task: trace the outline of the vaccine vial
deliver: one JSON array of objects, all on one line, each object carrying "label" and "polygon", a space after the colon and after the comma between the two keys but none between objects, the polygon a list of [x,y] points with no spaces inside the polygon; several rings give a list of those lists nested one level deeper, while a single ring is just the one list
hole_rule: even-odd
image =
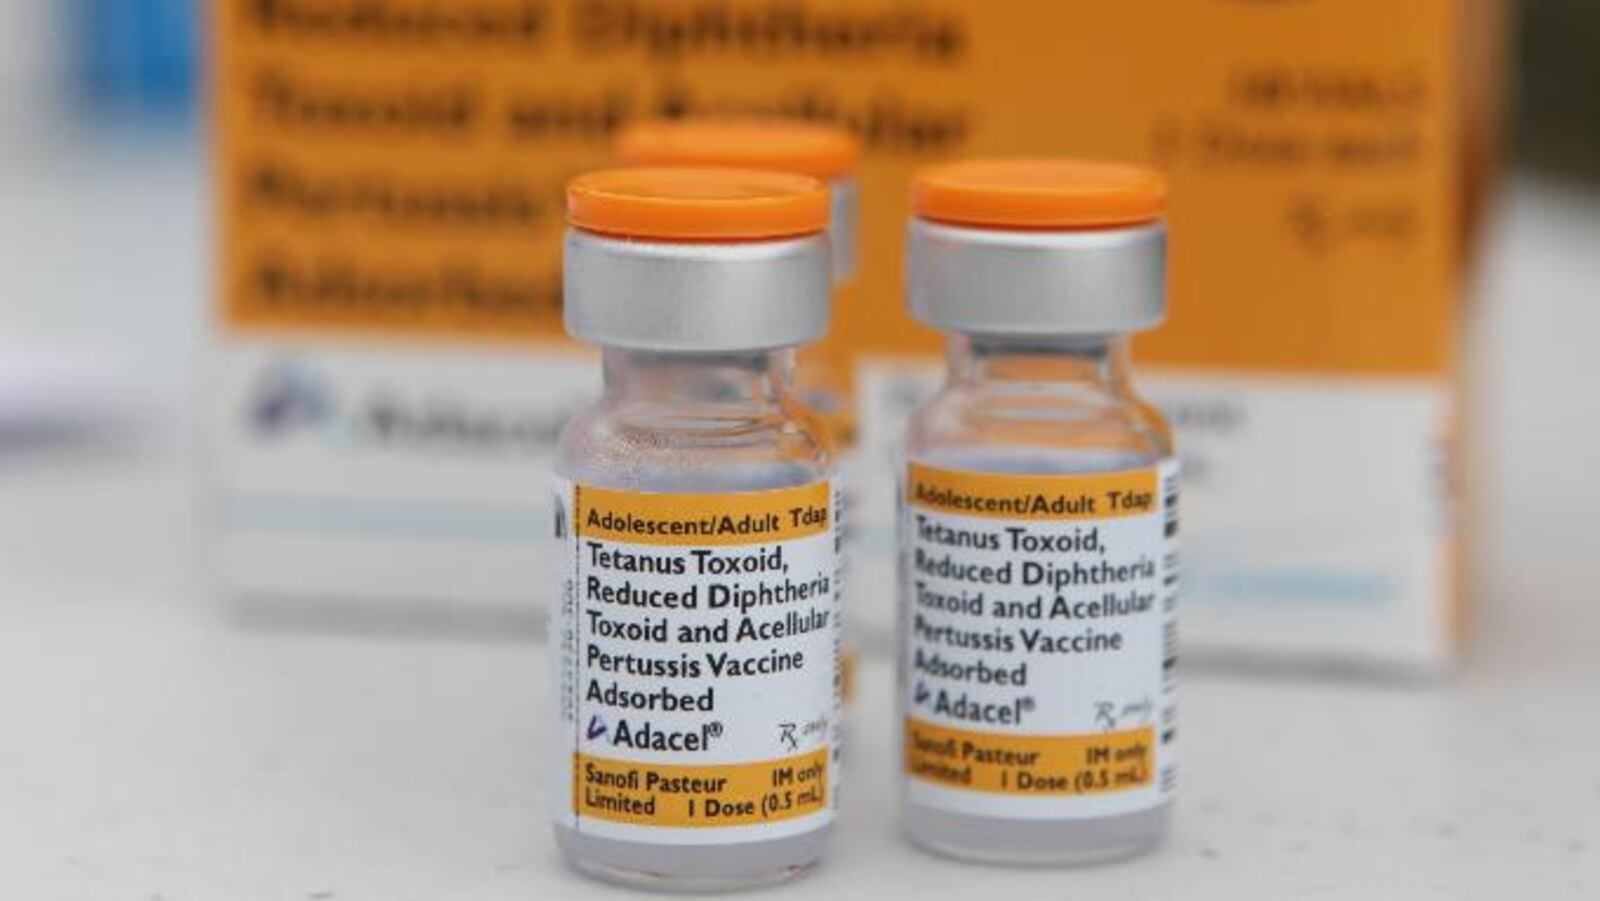
[{"label": "vaccine vial", "polygon": [[1128,856],[1155,846],[1165,831],[1176,782],[1176,469],[1169,429],[1157,411],[1136,394],[1130,381],[1128,335],[1157,325],[1165,314],[1165,185],[1158,173],[1136,166],[1060,160],[992,160],[933,165],[914,176],[908,242],[908,301],[912,316],[947,335],[947,374],[941,390],[913,411],[904,444],[900,615],[904,830],[915,844],[952,857],[1021,864],[1078,864]]},{"label": "vaccine vial", "polygon": [[[616,141],[616,156],[623,164],[653,166],[716,166],[799,173],[826,181],[830,197],[829,237],[835,310],[855,302],[860,205],[857,171],[860,157],[859,142],[843,127],[800,120],[760,117],[695,117],[638,121],[623,130]],[[823,339],[798,349],[796,383],[801,398],[827,418],[839,451],[839,481],[845,497],[845,525],[853,520],[848,511],[860,495],[857,441],[858,427],[853,356],[847,336],[835,327]],[[861,610],[860,600],[852,596],[847,575],[843,656],[847,701],[863,624],[852,620],[852,611]],[[845,559],[855,556],[855,533],[846,533]]]},{"label": "vaccine vial", "polygon": [[713,168],[637,168],[588,173],[569,184],[564,313],[568,332],[601,348],[603,394],[567,424],[556,452],[557,534],[562,551],[551,633],[557,727],[551,794],[558,844],[573,867],[602,879],[667,890],[712,891],[786,880],[820,860],[834,818],[839,687],[838,507],[832,440],[821,416],[799,401],[793,386],[793,348],[824,334],[829,307],[828,194],[823,182],[795,174]]},{"label": "vaccine vial", "polygon": [[[827,182],[831,205],[828,230],[834,291],[841,299],[854,285],[857,269],[860,194],[857,173],[860,155],[859,142],[845,129],[821,123],[785,119],[699,117],[640,121],[624,129],[616,142],[616,157],[626,165],[727,167],[798,173]],[[842,452],[853,446],[856,427],[853,368],[847,337],[835,331],[800,350],[796,384],[803,398],[828,418]]]}]

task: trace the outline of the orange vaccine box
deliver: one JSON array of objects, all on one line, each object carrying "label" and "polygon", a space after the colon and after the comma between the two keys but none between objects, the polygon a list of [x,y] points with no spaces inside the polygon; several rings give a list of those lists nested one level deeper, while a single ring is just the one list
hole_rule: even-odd
[{"label": "orange vaccine box", "polygon": [[594,390],[595,363],[561,333],[562,186],[573,175],[607,163],[619,129],[640,118],[765,115],[839,122],[863,143],[860,281],[835,313],[835,330],[852,349],[866,489],[854,513],[860,540],[855,591],[868,643],[887,647],[894,606],[894,452],[903,411],[933,386],[937,337],[905,316],[900,269],[908,174],[920,163],[965,156],[1060,155],[1131,160],[1160,166],[1171,178],[1170,320],[1135,345],[1141,379],[1177,426],[1185,471],[1181,504],[1185,648],[1201,657],[1430,671],[1451,661],[1458,623],[1452,451],[1459,428],[1456,346],[1479,200],[1493,170],[1504,11],[1494,0],[1081,0],[1071,3],[969,3],[951,0],[219,0],[212,17],[217,258],[206,499],[209,568],[221,593],[274,611],[330,603],[365,613],[440,618],[479,610],[535,618],[545,583],[538,546],[552,512],[544,481],[552,442],[567,412]]}]

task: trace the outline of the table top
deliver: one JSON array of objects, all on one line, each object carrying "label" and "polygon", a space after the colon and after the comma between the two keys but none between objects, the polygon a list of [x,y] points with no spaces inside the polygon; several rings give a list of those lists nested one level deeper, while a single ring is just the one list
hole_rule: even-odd
[{"label": "table top", "polygon": [[[0,732],[0,874],[16,898],[179,900],[601,898],[636,894],[588,882],[562,868],[543,814],[542,651],[535,637],[244,627],[210,603],[196,573],[191,405],[206,247],[199,163],[192,155],[120,161],[79,188],[82,161],[40,161],[28,180],[10,176],[0,239],[23,250],[0,276],[0,325],[17,333],[107,339],[138,329],[128,349],[143,426],[66,443],[0,445],[0,700],[12,726]],[[1599,543],[1589,516],[1600,502],[1600,415],[1592,397],[1571,391],[1600,327],[1600,198],[1524,178],[1516,183],[1487,252],[1483,300],[1469,313],[1469,513],[1474,610],[1469,651],[1457,673],[1428,684],[1318,678],[1279,672],[1188,671],[1182,688],[1185,785],[1169,843],[1144,859],[1078,870],[1016,870],[949,863],[912,850],[896,835],[890,665],[867,661],[850,718],[843,818],[827,865],[772,896],[881,899],[1063,896],[1191,899],[1600,897],[1600,673]],[[164,204],[167,228],[147,229],[131,209]],[[127,294],[108,315],[94,313],[111,291]],[[70,221],[78,252],[54,248]]]}]

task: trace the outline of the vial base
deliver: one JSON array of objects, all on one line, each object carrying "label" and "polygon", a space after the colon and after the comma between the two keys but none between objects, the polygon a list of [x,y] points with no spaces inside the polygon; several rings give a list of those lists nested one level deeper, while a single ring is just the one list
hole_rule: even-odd
[{"label": "vial base", "polygon": [[667,845],[625,841],[583,834],[560,823],[555,826],[558,843],[569,866],[581,873],[601,881],[660,892],[694,894],[737,891],[782,883],[801,877],[815,868],[824,852],[831,826],[826,826],[800,835],[758,842],[706,845]]},{"label": "vial base", "polygon": [[913,844],[939,855],[972,862],[1027,866],[1085,866],[1130,858],[1154,850],[1164,839],[1170,819],[1170,803],[1145,811],[1087,820],[1039,820],[999,818],[956,813],[907,801],[902,813],[905,834]]}]

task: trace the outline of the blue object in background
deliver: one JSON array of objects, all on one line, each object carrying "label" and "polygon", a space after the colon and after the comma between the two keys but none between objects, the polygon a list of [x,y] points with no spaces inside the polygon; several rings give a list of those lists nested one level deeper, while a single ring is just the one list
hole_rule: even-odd
[{"label": "blue object in background", "polygon": [[66,11],[73,92],[88,116],[95,120],[187,120],[195,109],[198,0],[66,0],[60,6]]}]

